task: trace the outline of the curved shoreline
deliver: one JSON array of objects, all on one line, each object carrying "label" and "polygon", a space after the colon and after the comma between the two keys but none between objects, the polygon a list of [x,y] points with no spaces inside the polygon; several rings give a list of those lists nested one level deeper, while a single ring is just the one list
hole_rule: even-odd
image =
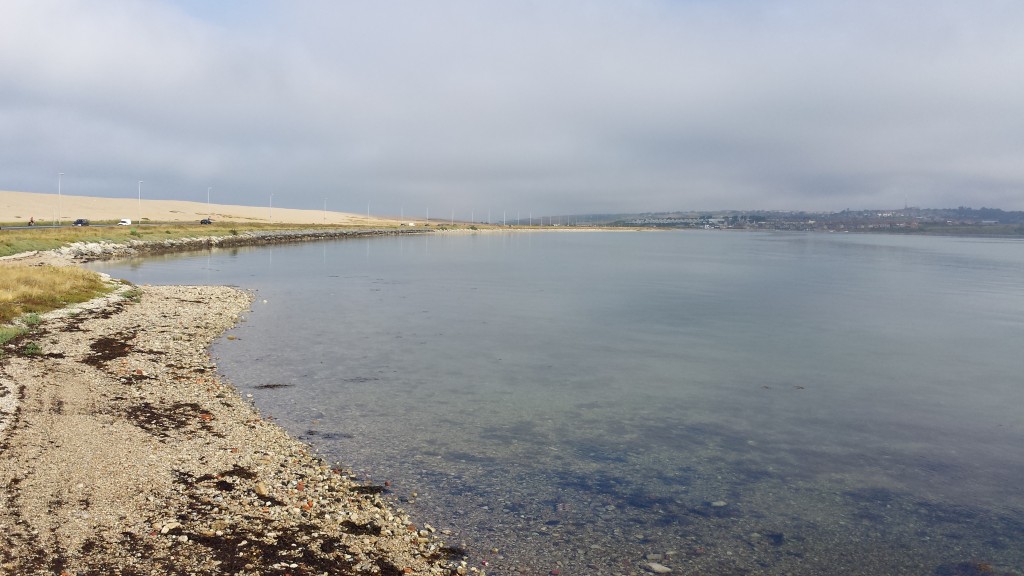
[{"label": "curved shoreline", "polygon": [[0,435],[0,574],[323,574],[465,574],[461,550],[444,547],[430,526],[414,527],[407,516],[383,497],[384,487],[360,486],[353,477],[315,457],[308,447],[265,419],[217,374],[207,347],[248,309],[251,296],[237,289],[222,287],[147,286],[48,314],[27,338],[39,344],[41,353],[25,355],[14,341],[4,347],[0,379],[19,396],[18,408]]},{"label": "curved shoreline", "polygon": [[[386,487],[358,485],[357,479],[313,456],[309,447],[267,420],[231,385],[218,376],[207,347],[240,319],[251,303],[250,294],[230,287],[124,286],[108,296],[45,314],[31,333],[4,345],[0,359],[0,576],[31,574],[256,574],[284,572],[292,574],[485,574],[467,566],[463,550],[444,546],[429,525],[415,527],[403,511],[381,496]],[[433,229],[251,231],[234,236],[175,239],[158,242],[78,243],[57,249],[0,258],[0,264],[65,266],[83,262],[204,249],[429,232]],[[21,342],[40,343],[40,354],[23,354]]]},{"label": "curved shoreline", "polygon": [[123,244],[110,242],[79,242],[51,251],[60,257],[78,261],[135,257],[205,249],[218,247],[223,248],[266,245],[363,237],[429,233],[432,230],[418,229],[375,229],[350,230],[342,229],[326,230],[306,229],[282,231],[245,231],[236,235],[170,239],[156,242],[133,240]]}]

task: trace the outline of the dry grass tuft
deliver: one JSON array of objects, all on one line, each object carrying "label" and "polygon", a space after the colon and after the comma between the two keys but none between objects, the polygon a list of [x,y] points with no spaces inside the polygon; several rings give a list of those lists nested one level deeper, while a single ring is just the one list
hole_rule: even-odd
[{"label": "dry grass tuft", "polygon": [[2,266],[0,270],[0,323],[8,323],[26,314],[45,312],[63,307],[69,304],[86,301],[110,291],[110,287],[104,283],[99,275],[93,272],[74,267],[30,266]]}]

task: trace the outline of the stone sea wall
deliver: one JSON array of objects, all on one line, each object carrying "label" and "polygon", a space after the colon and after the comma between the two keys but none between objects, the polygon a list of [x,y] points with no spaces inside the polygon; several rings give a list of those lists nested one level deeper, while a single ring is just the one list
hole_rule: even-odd
[{"label": "stone sea wall", "polygon": [[60,257],[78,261],[86,261],[123,258],[195,250],[202,250],[217,247],[226,248],[360,237],[431,233],[428,230],[374,229],[338,230],[327,230],[246,231],[235,235],[168,239],[160,241],[142,240],[130,240],[126,243],[104,242],[79,242],[53,250]]}]

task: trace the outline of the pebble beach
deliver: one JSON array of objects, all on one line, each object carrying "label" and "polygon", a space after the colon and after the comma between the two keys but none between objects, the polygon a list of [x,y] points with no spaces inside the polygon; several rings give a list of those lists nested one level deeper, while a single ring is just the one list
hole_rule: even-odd
[{"label": "pebble beach", "polygon": [[[30,333],[5,345],[0,363],[0,575],[171,574],[292,574],[468,574],[462,550],[444,545],[439,531],[427,524],[417,526],[387,498],[387,486],[367,485],[339,466],[332,466],[258,412],[230,383],[221,380],[207,349],[212,341],[242,318],[250,306],[251,294],[230,287],[122,286],[107,297],[47,314]],[[50,254],[22,260],[20,265],[54,261]]]}]

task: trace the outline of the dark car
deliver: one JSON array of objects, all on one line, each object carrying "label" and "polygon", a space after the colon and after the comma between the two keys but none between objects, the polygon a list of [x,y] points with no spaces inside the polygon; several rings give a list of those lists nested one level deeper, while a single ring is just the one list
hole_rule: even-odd
[{"label": "dark car", "polygon": [[205,225],[207,225],[212,224],[212,220],[208,218],[207,218],[200,220],[200,224]]},{"label": "dark car", "polygon": [[73,222],[73,226],[89,226],[89,220],[79,218],[81,219],[77,219]]}]

